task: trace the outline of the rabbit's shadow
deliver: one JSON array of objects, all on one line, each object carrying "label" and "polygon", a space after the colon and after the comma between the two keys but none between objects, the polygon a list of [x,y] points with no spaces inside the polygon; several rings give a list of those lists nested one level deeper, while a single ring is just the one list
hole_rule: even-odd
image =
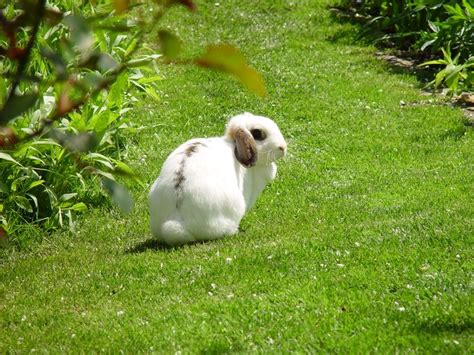
[{"label": "rabbit's shadow", "polygon": [[124,252],[127,254],[136,254],[145,252],[149,250],[162,251],[170,251],[176,249],[176,247],[170,246],[163,243],[155,239],[151,238],[149,239],[141,242],[129,248]]},{"label": "rabbit's shadow", "polygon": [[215,241],[197,241],[181,245],[170,246],[153,238],[149,239],[141,242],[125,250],[125,254],[137,254],[145,252],[149,250],[160,251],[174,251],[188,247],[196,245],[208,245],[215,244]]}]

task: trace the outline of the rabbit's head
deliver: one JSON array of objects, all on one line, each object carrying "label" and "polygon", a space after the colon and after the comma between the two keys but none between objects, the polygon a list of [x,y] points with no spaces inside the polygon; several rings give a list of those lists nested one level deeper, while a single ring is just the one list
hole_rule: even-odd
[{"label": "rabbit's head", "polygon": [[225,137],[233,141],[235,145],[234,153],[238,161],[245,167],[251,167],[255,165],[267,165],[284,156],[287,150],[287,145],[284,138],[275,122],[266,117],[260,116],[256,116],[250,113],[243,113],[232,118],[228,123],[226,128]]}]

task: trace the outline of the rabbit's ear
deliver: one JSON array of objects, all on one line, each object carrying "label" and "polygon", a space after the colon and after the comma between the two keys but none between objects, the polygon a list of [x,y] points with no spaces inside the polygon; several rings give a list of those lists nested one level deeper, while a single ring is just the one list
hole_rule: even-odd
[{"label": "rabbit's ear", "polygon": [[234,153],[237,159],[242,165],[246,167],[250,167],[255,165],[257,160],[257,150],[255,141],[250,132],[245,129],[240,128],[240,129],[235,130],[234,135],[235,146]]}]

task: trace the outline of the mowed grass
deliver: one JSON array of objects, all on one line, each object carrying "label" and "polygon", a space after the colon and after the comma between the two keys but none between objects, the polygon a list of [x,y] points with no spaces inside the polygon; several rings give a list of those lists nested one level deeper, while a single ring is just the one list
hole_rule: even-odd
[{"label": "mowed grass", "polygon": [[[439,99],[422,95],[415,77],[395,73],[373,56],[374,48],[352,43],[355,27],[332,20],[325,1],[241,1],[198,1],[199,11],[194,14],[175,7],[164,22],[184,39],[187,57],[199,54],[204,44],[222,41],[237,45],[267,80],[268,97],[262,100],[245,91],[233,80],[221,74],[183,65],[162,67],[161,102],[141,102],[132,115],[148,128],[132,139],[127,155],[147,186],[130,186],[137,202],[134,212],[126,217],[116,210],[100,206],[84,215],[76,236],[64,232],[45,237],[28,250],[4,250],[0,272],[0,352],[75,352],[79,351],[193,353],[258,352],[266,353],[301,352],[384,353],[388,352],[473,353],[473,326],[474,134],[458,109],[441,104]],[[279,163],[278,178],[265,190],[252,211],[243,219],[239,235],[219,241],[170,249],[153,245],[148,227],[147,192],[167,155],[179,144],[192,137],[221,135],[228,117],[243,111],[269,116],[278,123],[289,144],[289,156]],[[152,46],[156,39],[152,34],[148,39]]]}]

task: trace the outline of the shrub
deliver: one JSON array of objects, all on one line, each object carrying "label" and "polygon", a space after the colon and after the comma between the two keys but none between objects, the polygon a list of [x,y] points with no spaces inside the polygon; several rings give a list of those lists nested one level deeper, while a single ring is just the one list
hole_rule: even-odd
[{"label": "shrub", "polygon": [[354,7],[359,15],[366,20],[360,36],[370,35],[375,37],[374,41],[380,44],[393,45],[405,50],[414,50],[418,52],[420,57],[438,59],[427,62],[423,65],[446,65],[429,85],[437,86],[445,83],[452,93],[462,90],[472,90],[474,85],[472,66],[474,47],[474,8],[468,0],[405,0],[366,0],[364,1],[344,1],[344,7]]},{"label": "shrub", "polygon": [[26,224],[40,225],[47,229],[67,226],[74,231],[75,214],[86,210],[88,204],[101,202],[104,196],[100,189],[90,187],[101,183],[103,188],[124,211],[130,211],[134,203],[129,192],[115,180],[118,175],[136,179],[135,174],[120,158],[127,132],[140,130],[129,119],[127,113],[142,95],[158,98],[155,88],[156,74],[145,77],[142,71],[150,71],[149,63],[165,58],[167,62],[198,65],[230,73],[256,93],[264,95],[263,79],[256,71],[248,66],[244,58],[234,47],[227,45],[210,46],[201,58],[186,61],[178,59],[181,41],[169,31],[161,30],[157,34],[163,54],[155,54],[143,45],[144,35],[156,27],[159,20],[171,5],[183,5],[190,10],[195,10],[195,4],[189,0],[163,0],[154,2],[152,15],[142,16],[139,2],[133,10],[128,1],[118,0],[111,1],[79,2],[64,0],[54,2],[55,6],[47,5],[45,0],[23,0],[0,7],[0,58],[0,154],[0,239],[8,235],[18,237]]}]

